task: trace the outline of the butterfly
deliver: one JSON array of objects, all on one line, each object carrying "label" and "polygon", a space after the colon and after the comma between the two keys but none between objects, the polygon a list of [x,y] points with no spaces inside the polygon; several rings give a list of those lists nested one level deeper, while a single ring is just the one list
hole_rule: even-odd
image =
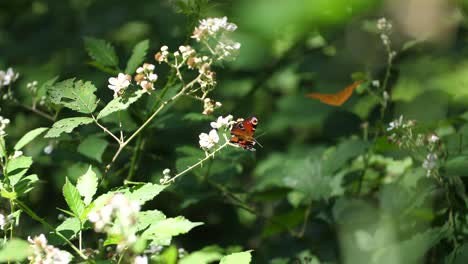
[{"label": "butterfly", "polygon": [[319,100],[323,103],[334,106],[340,106],[349,99],[349,98],[352,94],[355,88],[357,88],[362,82],[362,80],[359,80],[350,85],[346,87],[342,90],[336,93],[332,94],[313,93],[307,94],[305,95],[308,97]]},{"label": "butterfly", "polygon": [[246,119],[238,119],[236,123],[232,126],[230,142],[238,145],[246,150],[255,151],[254,147],[257,142],[253,135],[256,129],[258,123],[258,119],[255,117],[251,117]]}]

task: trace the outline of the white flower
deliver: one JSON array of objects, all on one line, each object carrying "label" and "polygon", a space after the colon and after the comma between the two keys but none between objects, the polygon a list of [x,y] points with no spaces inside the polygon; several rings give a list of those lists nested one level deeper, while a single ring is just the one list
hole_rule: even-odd
[{"label": "white flower", "polygon": [[202,133],[199,136],[199,141],[200,147],[201,147],[205,149],[209,149],[219,142],[219,137],[216,129],[212,129],[209,133],[210,134]]},{"label": "white flower", "polygon": [[197,39],[195,40],[199,41],[203,38],[208,35],[212,36],[218,33],[222,33],[223,31],[232,32],[236,30],[238,28],[235,24],[227,22],[227,17],[223,17],[221,18],[209,18],[201,20],[200,21],[198,27],[196,27],[193,33],[192,38]]},{"label": "white flower", "polygon": [[437,135],[433,134],[431,134],[428,140],[430,143],[435,143],[439,141],[439,137]]},{"label": "white flower", "polygon": [[150,73],[148,76],[148,80],[152,82],[154,82],[158,79],[158,75],[154,73]]},{"label": "white flower", "polygon": [[2,71],[0,71],[0,87],[3,86],[7,86],[11,84],[18,79],[19,75],[19,74],[14,72],[12,68],[8,68],[6,72]]},{"label": "white flower", "polygon": [[148,260],[146,256],[136,256],[133,262],[133,264],[147,264],[148,262]]},{"label": "white flower", "polygon": [[144,80],[139,83],[139,84],[142,89],[148,92],[151,90],[155,90],[154,89],[153,83],[145,80]]},{"label": "white flower", "polygon": [[398,118],[400,119],[395,119],[395,120],[389,123],[389,128],[388,126],[387,131],[392,131],[390,130],[396,129],[402,126],[403,122],[403,117],[402,115]]},{"label": "white flower", "polygon": [[123,73],[119,73],[117,77],[118,78],[113,77],[109,78],[108,81],[109,83],[108,88],[114,91],[114,97],[117,97],[121,91],[122,90],[128,87],[130,84],[131,77],[130,76]]},{"label": "white flower", "polygon": [[47,245],[47,240],[43,234],[39,235],[32,239],[28,236],[28,240],[30,243],[32,248],[33,254],[27,258],[30,260],[30,263],[37,264],[69,264],[72,258],[72,255],[66,251],[63,251],[50,245]]},{"label": "white flower", "polygon": [[4,230],[4,227],[6,223],[5,218],[6,217],[2,214],[0,214],[0,229]]},{"label": "white flower", "polygon": [[423,162],[423,168],[429,171],[435,168],[437,164],[437,160],[438,158],[436,154],[434,153],[429,153],[426,157],[424,161]]},{"label": "white flower", "polygon": [[142,67],[138,67],[136,71],[137,73],[150,72],[154,70],[155,69],[155,65],[147,63],[144,63]]},{"label": "white flower", "polygon": [[210,124],[212,128],[217,129],[221,128],[222,127],[228,127],[230,125],[233,118],[233,116],[231,115],[229,115],[225,117],[219,116],[216,122],[211,122]]},{"label": "white flower", "polygon": [[162,46],[160,50],[163,51],[168,51],[168,46],[164,45],[165,46]]},{"label": "white flower", "polygon": [[51,144],[50,144],[46,146],[43,150],[44,153],[48,155],[50,155],[52,153],[53,149],[53,145]]},{"label": "white flower", "polygon": [[167,168],[163,170],[163,175],[170,175],[171,170]]},{"label": "white flower", "polygon": [[5,134],[6,132],[4,131],[6,127],[10,122],[10,120],[1,116],[0,117],[0,136],[6,135]]},{"label": "white flower", "polygon": [[377,87],[381,86],[380,85],[380,81],[378,80],[374,80],[371,82],[372,86]]}]

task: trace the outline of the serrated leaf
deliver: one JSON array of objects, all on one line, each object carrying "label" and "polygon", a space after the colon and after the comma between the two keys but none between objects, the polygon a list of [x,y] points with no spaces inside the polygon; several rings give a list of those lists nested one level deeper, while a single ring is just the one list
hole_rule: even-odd
[{"label": "serrated leaf", "polygon": [[56,230],[58,231],[68,239],[72,239],[76,237],[81,228],[81,224],[79,219],[74,217],[69,217],[71,218],[68,218],[57,227]]},{"label": "serrated leaf", "polygon": [[82,215],[85,209],[85,206],[82,200],[79,192],[77,188],[66,178],[66,181],[64,186],[63,187],[63,194],[66,202],[70,209],[78,219],[82,219]]},{"label": "serrated leaf", "polygon": [[111,66],[115,67],[118,66],[118,58],[114,48],[112,45],[104,40],[90,37],[85,37],[84,39],[85,45],[88,55],[96,61],[104,66]]},{"label": "serrated leaf", "polygon": [[77,127],[81,125],[93,123],[93,119],[89,117],[71,117],[73,118],[68,118],[62,119],[54,123],[52,127],[46,134],[44,137],[47,138],[53,138],[58,137],[63,133],[70,133]]},{"label": "serrated leaf", "polygon": [[128,74],[133,74],[139,65],[141,65],[143,62],[147,53],[147,51],[149,47],[149,40],[144,40],[135,45],[133,49],[132,54],[129,60],[128,60],[125,72]]},{"label": "serrated leaf", "polygon": [[98,181],[97,177],[91,166],[90,166],[88,170],[85,174],[78,178],[77,185],[76,187],[80,195],[84,197],[84,203],[87,205],[91,204],[92,198],[96,192],[97,191]]},{"label": "serrated leaf", "polygon": [[130,193],[125,193],[125,194],[129,200],[138,202],[141,206],[142,205],[148,201],[151,200],[167,187],[166,185],[161,185],[149,183],[148,183],[134,190]]},{"label": "serrated leaf", "polygon": [[33,162],[31,157],[24,156],[20,156],[18,157],[10,160],[7,164],[6,171],[5,171],[11,185],[16,185],[21,179],[25,174]]},{"label": "serrated leaf", "polygon": [[206,264],[211,263],[215,261],[219,261],[223,256],[220,251],[221,251],[218,247],[209,246],[197,251],[191,253],[181,259],[180,258],[179,264],[194,264],[192,263]]},{"label": "serrated leaf", "polygon": [[96,108],[97,104],[97,99],[94,93],[97,89],[91,82],[83,82],[82,80],[76,81],[73,77],[72,79],[68,79],[58,83],[51,87],[47,90],[49,98],[51,102],[58,105],[62,105],[68,108],[82,113],[89,114],[93,112]]},{"label": "serrated leaf", "polygon": [[28,256],[32,254],[32,248],[28,242],[20,239],[14,238],[10,239],[9,239],[0,251],[0,262],[18,261],[19,262],[25,260]]},{"label": "serrated leaf", "polygon": [[152,244],[159,245],[169,245],[173,236],[175,236],[189,232],[192,228],[204,224],[200,222],[192,222],[181,216],[173,218],[169,218],[158,222],[153,223],[148,229],[143,232],[142,236],[144,239],[151,240]]},{"label": "serrated leaf", "polygon": [[130,105],[137,101],[144,93],[146,92],[140,89],[134,92],[126,92],[121,96],[115,98],[108,103],[99,113],[96,119],[100,119],[109,115],[115,112],[120,111],[127,109]]},{"label": "serrated leaf", "polygon": [[231,254],[226,256],[221,259],[220,264],[249,264],[251,261],[251,253],[249,253],[253,250],[249,250],[249,251],[240,252]]},{"label": "serrated leaf", "polygon": [[161,211],[155,210],[152,210],[148,211],[142,211],[138,213],[137,230],[140,231],[145,229],[152,224],[159,221],[166,219],[166,217]]},{"label": "serrated leaf", "polygon": [[14,186],[15,191],[17,192],[18,196],[21,196],[27,193],[33,189],[33,184],[37,182],[39,179],[37,175],[36,174],[32,174],[25,177],[22,177]]},{"label": "serrated leaf", "polygon": [[78,152],[91,159],[95,160],[99,162],[102,162],[102,156],[108,144],[107,140],[104,139],[99,137],[93,136],[89,136],[91,137],[87,137],[84,141],[82,141],[78,147]]},{"label": "serrated leaf", "polygon": [[36,137],[45,132],[48,128],[47,128],[41,127],[43,128],[37,128],[28,132],[18,141],[14,147],[14,150],[19,150],[36,138]]}]

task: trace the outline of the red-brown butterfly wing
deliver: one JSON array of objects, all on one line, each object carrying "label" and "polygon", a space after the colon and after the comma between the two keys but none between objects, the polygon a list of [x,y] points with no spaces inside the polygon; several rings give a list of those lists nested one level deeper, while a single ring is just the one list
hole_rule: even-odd
[{"label": "red-brown butterfly wing", "polygon": [[256,142],[255,138],[253,137],[256,127],[258,123],[258,118],[252,117],[244,120],[240,120],[234,124],[231,130],[231,136],[230,142],[238,145],[245,149],[249,150],[254,151],[254,146]]}]

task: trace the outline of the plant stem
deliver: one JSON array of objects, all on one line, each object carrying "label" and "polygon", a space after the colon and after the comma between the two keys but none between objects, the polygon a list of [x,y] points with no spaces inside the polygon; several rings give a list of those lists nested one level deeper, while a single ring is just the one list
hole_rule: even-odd
[{"label": "plant stem", "polygon": [[128,138],[123,142],[119,141],[120,145],[119,144],[119,148],[114,155],[111,161],[107,166],[107,171],[110,167],[115,161],[120,154],[123,149],[124,148],[148,125],[149,125],[154,118],[165,108],[165,106],[179,98],[180,96],[184,95],[186,91],[190,89],[201,78],[202,74],[201,74],[196,77],[196,78],[186,85],[175,95],[171,98],[166,101],[162,102],[160,106],[155,110],[151,116],[149,116],[145,122]]},{"label": "plant stem", "polygon": [[114,134],[105,127],[99,123],[95,116],[93,114],[92,117],[94,121],[104,132],[108,134],[112,137],[120,144],[123,142]]},{"label": "plant stem", "polygon": [[20,201],[18,200],[14,200],[14,203],[16,203],[22,211],[23,211],[27,214],[33,219],[39,222],[56,234],[58,236],[72,248],[82,259],[87,260],[87,257],[69,240],[63,235],[59,232],[51,225],[43,219],[40,217],[26,205]]},{"label": "plant stem", "polygon": [[140,134],[137,139],[136,145],[134,149],[131,161],[131,163],[128,175],[126,179],[127,181],[131,181],[136,171],[136,165],[141,147],[143,139],[143,134]]},{"label": "plant stem", "polygon": [[221,150],[225,147],[231,144],[227,139],[226,142],[222,145],[220,146],[212,152],[206,155],[206,157],[200,160],[196,163],[188,167],[184,170],[171,178],[162,182],[162,184],[168,184],[175,181],[175,179],[183,175],[188,172],[194,168],[199,166],[203,164],[203,162],[204,162],[211,158],[214,158],[215,153],[219,152]]}]

